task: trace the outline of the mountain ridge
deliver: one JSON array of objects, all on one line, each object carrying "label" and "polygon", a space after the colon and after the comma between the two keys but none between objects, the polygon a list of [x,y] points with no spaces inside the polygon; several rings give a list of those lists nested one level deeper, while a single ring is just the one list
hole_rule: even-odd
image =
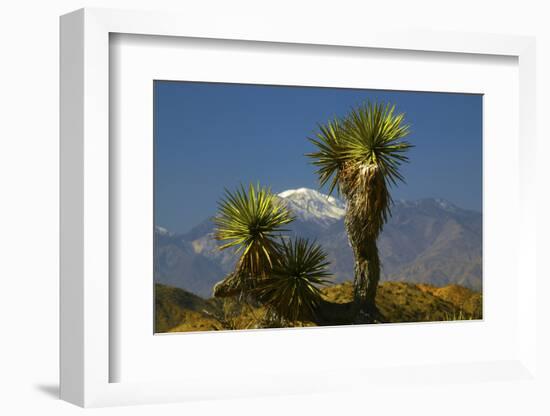
[{"label": "mountain ridge", "polygon": [[[482,231],[482,213],[461,208],[448,201],[438,198],[424,198],[412,201],[396,200],[392,207],[392,213],[378,241],[378,245],[382,262],[382,279],[438,285],[457,284],[479,291],[482,285],[482,259],[481,255]],[[167,284],[185,289],[202,296],[209,296],[213,284],[222,279],[234,266],[236,258],[230,250],[220,251],[217,242],[213,237],[214,225],[210,218],[200,223],[187,232],[178,234],[161,227],[156,229],[156,253],[155,282]],[[282,192],[277,195],[296,216],[296,220],[287,227],[292,235],[298,235],[316,240],[327,252],[336,283],[353,279],[353,256],[344,227],[345,204],[336,198],[308,188],[298,188]]]}]

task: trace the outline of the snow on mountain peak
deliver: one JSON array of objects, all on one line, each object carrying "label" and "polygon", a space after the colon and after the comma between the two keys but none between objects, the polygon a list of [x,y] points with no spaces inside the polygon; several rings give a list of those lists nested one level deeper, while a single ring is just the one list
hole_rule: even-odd
[{"label": "snow on mountain peak", "polygon": [[452,213],[458,212],[459,208],[449,201],[441,198],[422,198],[424,199],[412,200],[404,200],[402,199],[395,201],[397,206],[400,207],[410,208],[412,207],[416,208],[423,207],[435,208]]},{"label": "snow on mountain peak", "polygon": [[455,205],[448,201],[440,198],[436,198],[435,201],[439,207],[445,210],[454,212],[457,208]]},{"label": "snow on mountain peak", "polygon": [[312,189],[304,188],[286,190],[277,195],[284,200],[295,215],[304,220],[312,220],[324,225],[328,225],[344,217],[345,213],[345,207],[344,203],[337,199]]},{"label": "snow on mountain peak", "polygon": [[169,236],[173,234],[165,228],[160,226],[156,226],[155,229],[156,232],[160,235],[164,235]]}]

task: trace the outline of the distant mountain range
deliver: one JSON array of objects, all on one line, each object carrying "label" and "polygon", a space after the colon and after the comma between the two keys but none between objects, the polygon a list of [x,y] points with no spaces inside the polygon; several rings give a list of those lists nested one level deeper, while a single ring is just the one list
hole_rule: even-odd
[{"label": "distant mountain range", "polygon": [[[414,201],[396,201],[392,208],[392,215],[378,241],[378,245],[382,264],[382,280],[403,281],[436,285],[458,284],[479,291],[482,285],[482,215],[478,212],[462,209],[443,199],[422,199]],[[235,266],[236,256],[229,250],[219,251],[217,242],[213,238],[214,224],[208,218],[186,233],[176,234],[160,227],[156,228],[156,253],[155,282],[185,289],[203,297],[210,297],[213,285],[224,277]],[[278,195],[295,214],[296,220],[288,226],[290,233],[316,240],[327,251],[336,283],[353,279],[353,256],[344,227],[345,204],[337,199],[307,188],[284,191]]]}]

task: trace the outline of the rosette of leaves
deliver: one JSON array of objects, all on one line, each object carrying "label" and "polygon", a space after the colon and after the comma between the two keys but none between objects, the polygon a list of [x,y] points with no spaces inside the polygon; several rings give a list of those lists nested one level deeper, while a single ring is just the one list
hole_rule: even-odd
[{"label": "rosette of leaves", "polygon": [[223,243],[219,250],[234,249],[239,258],[234,271],[214,287],[214,296],[223,297],[247,294],[255,287],[258,281],[267,277],[276,261],[279,250],[278,243],[281,232],[285,231],[284,226],[294,220],[292,214],[276,195],[268,188],[250,184],[248,189],[242,186],[233,192],[226,190],[224,198],[219,202],[218,215],[213,219],[216,225],[215,238]]},{"label": "rosette of leaves", "polygon": [[306,321],[314,319],[318,308],[322,301],[321,287],[329,282],[330,273],[327,268],[329,264],[326,253],[319,245],[301,237],[293,240],[282,240],[279,247],[280,252],[269,276],[260,282],[255,292],[260,302],[266,306],[267,310],[283,320],[294,323],[298,321]]}]

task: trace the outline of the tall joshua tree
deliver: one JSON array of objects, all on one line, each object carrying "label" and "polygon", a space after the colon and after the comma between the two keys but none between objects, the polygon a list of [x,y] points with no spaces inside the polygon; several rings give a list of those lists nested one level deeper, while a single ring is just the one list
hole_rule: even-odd
[{"label": "tall joshua tree", "polygon": [[329,183],[331,193],[336,189],[347,203],[345,219],[346,229],[355,259],[354,293],[356,312],[362,311],[369,313],[376,311],[375,299],[380,275],[380,263],[377,246],[377,239],[390,214],[391,202],[390,187],[400,181],[405,180],[398,170],[403,162],[408,162],[408,158],[405,154],[412,145],[403,139],[409,134],[409,126],[404,123],[404,114],[395,114],[395,106],[369,102],[354,109],[343,119],[335,119],[319,127],[318,134],[309,140],[317,147],[317,151],[306,155],[313,159],[321,186]]},{"label": "tall joshua tree", "polygon": [[239,296],[250,294],[260,280],[266,278],[273,266],[279,253],[279,235],[285,225],[293,221],[294,217],[282,202],[266,188],[251,185],[247,189],[242,186],[234,192],[226,191],[225,196],[220,202],[218,215],[213,219],[216,225],[215,238],[225,243],[219,249],[234,248],[239,257],[235,270],[223,280],[214,286],[214,295],[218,297]]}]

